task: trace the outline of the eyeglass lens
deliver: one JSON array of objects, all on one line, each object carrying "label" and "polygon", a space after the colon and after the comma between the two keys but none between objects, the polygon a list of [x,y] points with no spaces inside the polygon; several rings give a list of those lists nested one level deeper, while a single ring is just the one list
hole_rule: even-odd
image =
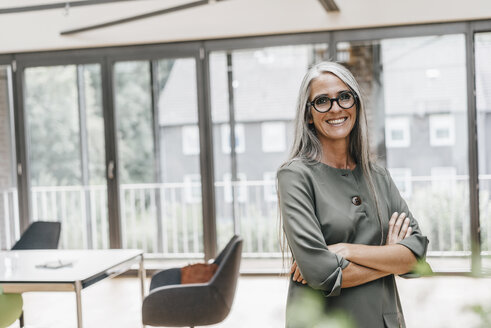
[{"label": "eyeglass lens", "polygon": [[348,91],[344,91],[346,92],[341,92],[337,98],[330,98],[326,95],[321,95],[315,98],[313,104],[315,108],[320,112],[325,112],[331,109],[333,102],[336,101],[340,107],[344,109],[348,109],[352,107],[355,102],[355,98],[353,94]]}]

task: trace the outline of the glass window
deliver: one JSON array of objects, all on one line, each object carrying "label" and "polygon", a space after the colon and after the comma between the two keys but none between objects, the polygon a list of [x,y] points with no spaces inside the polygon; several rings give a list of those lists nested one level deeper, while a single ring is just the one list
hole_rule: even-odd
[{"label": "glass window", "polygon": [[[199,155],[200,150],[198,120],[197,92],[195,59],[191,58],[176,58],[151,61],[116,62],[115,67],[115,93],[116,115],[118,122],[118,147],[121,170],[120,175],[122,230],[123,247],[144,249],[147,253],[158,253],[174,257],[186,258],[203,257],[203,239],[201,193],[201,181]],[[152,99],[152,87],[158,90],[157,99]],[[159,104],[157,113],[152,112],[152,102]],[[150,65],[154,65],[154,76],[150,78]],[[153,130],[157,124],[158,132]]]},{"label": "glass window", "polygon": [[483,268],[487,270],[491,269],[491,86],[491,60],[491,32],[475,34],[475,72],[477,117],[478,139],[479,171],[479,204],[480,210],[479,214],[480,224],[482,264]]},{"label": "glass window", "polygon": [[[287,148],[293,137],[293,126],[292,121],[295,115],[295,109],[298,91],[302,78],[309,66],[328,57],[328,48],[326,44],[316,44],[233,50],[229,52],[212,52],[210,56],[211,97],[214,144],[214,158],[216,183],[215,181],[218,247],[222,248],[234,231],[244,236],[244,253],[251,257],[280,256],[278,242],[276,196],[272,197],[271,181],[265,173],[275,172],[288,157]],[[235,124],[236,142],[235,156],[230,153],[230,128]],[[219,177],[237,181],[238,191],[232,194],[227,180],[221,181]],[[232,172],[240,172],[247,177],[247,183],[242,183],[240,175],[232,178]],[[230,114],[233,110],[234,122],[230,122]],[[247,195],[247,201],[243,201],[243,195]],[[234,194],[237,199],[230,199]]]},{"label": "glass window", "polygon": [[429,116],[430,132],[430,144],[433,146],[450,146],[454,145],[455,141],[455,123],[454,116],[450,114],[435,114]]},{"label": "glass window", "polygon": [[184,174],[185,194],[185,198],[187,203],[196,203],[201,201],[201,179],[200,175],[195,175],[197,174],[190,175],[186,174],[185,176]]},{"label": "glass window", "polygon": [[0,198],[0,250],[10,249],[20,235],[19,226],[19,214],[18,207],[16,163],[15,148],[14,125],[12,98],[12,78],[11,71],[9,66],[0,66]]},{"label": "glass window", "polygon": [[196,126],[183,126],[181,130],[182,132],[182,136],[183,154],[186,155],[195,155],[199,154],[200,149],[198,148],[200,147],[199,142],[199,131],[198,126],[194,125]]},{"label": "glass window", "polygon": [[78,65],[35,67],[26,68],[24,72],[25,86],[25,101],[26,123],[28,134],[28,153],[30,172],[31,212],[32,220],[62,221],[62,228],[60,240],[60,248],[108,248],[107,191],[105,173],[105,149],[100,65],[95,64]]},{"label": "glass window", "polygon": [[286,149],[286,126],[284,122],[265,122],[261,124],[262,146],[262,152],[284,152]]},{"label": "glass window", "polygon": [[264,186],[264,198],[266,202],[277,202],[278,200],[277,192],[276,187],[276,172],[264,172],[263,176]]},{"label": "glass window", "polygon": [[[430,242],[428,246],[428,261],[435,270],[470,270],[470,221],[468,177],[466,49],[464,34],[387,39],[363,42],[345,42],[338,44],[338,59],[351,70],[359,82],[367,98],[366,107],[372,151],[379,156],[380,162],[394,172],[394,179],[410,208]],[[440,180],[435,174],[451,177],[450,187],[434,189]],[[453,173],[437,169],[442,167],[454,167]],[[435,143],[447,147],[434,147]],[[436,258],[444,253],[444,259]],[[412,183],[408,184],[409,175]],[[405,172],[400,169],[410,169]]]},{"label": "glass window", "polygon": [[402,197],[411,197],[412,190],[411,169],[409,168],[390,168],[389,170],[392,177]]},{"label": "glass window", "polygon": [[154,145],[152,124],[150,72],[149,62],[139,61],[137,62],[119,62],[114,65],[115,101],[115,105],[117,117],[118,153],[119,161],[119,178],[122,184],[139,183],[149,183],[154,181],[155,174],[154,167]]},{"label": "glass window", "polygon": [[454,190],[456,186],[457,171],[455,167],[432,167],[431,170],[432,184],[432,188],[436,191]]},{"label": "glass window", "polygon": [[[158,97],[159,129],[158,133],[160,153],[160,175],[158,179],[159,190],[156,194],[160,204],[158,221],[154,224],[162,231],[159,243],[162,247],[162,252],[171,256],[200,258],[204,257],[203,242],[203,228],[200,159],[198,155],[200,151],[200,144],[198,122],[198,104],[196,75],[196,62],[194,58],[175,58],[157,60],[157,76],[153,77],[158,81],[159,92]],[[187,132],[182,142],[189,145],[195,156],[185,155],[179,148],[181,135],[185,125]]]},{"label": "glass window", "polygon": [[387,117],[386,120],[386,146],[391,148],[402,147],[409,147],[411,143],[409,119],[408,117]]},{"label": "glass window", "polygon": [[[239,123],[235,125],[235,149],[236,153],[245,153],[245,130],[244,125]],[[230,142],[230,126],[227,124],[221,124],[222,148],[222,152],[225,154],[230,154],[231,149]]]},{"label": "glass window", "polygon": [[225,185],[225,189],[224,198],[225,202],[230,203],[233,201],[232,187],[234,187],[237,196],[237,201],[243,203],[247,202],[247,184],[246,186],[247,178],[244,173],[237,173],[238,181],[232,183],[231,178],[231,174],[225,172],[223,179]]}]

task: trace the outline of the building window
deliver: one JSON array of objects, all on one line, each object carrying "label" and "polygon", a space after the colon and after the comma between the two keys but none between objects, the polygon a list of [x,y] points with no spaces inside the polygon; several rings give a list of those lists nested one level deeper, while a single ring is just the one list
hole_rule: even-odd
[{"label": "building window", "polygon": [[[245,139],[244,124],[235,124],[235,149],[236,153],[244,153],[245,149]],[[221,129],[222,153],[229,154],[231,150],[230,143],[230,124],[221,124]]]},{"label": "building window", "polygon": [[438,191],[452,191],[456,187],[456,183],[457,173],[455,167],[432,167],[431,169],[432,185],[432,189]]},{"label": "building window", "polygon": [[411,169],[409,168],[389,168],[390,173],[400,193],[403,198],[408,198],[411,196],[412,192]]},{"label": "building window", "polygon": [[385,122],[386,146],[391,148],[406,147],[410,147],[410,134],[409,117],[388,117]]},{"label": "building window", "polygon": [[[246,174],[242,173],[237,174],[238,181],[233,184],[235,188],[236,193],[237,201],[244,204],[247,200],[247,187],[246,183],[247,179]],[[226,172],[223,177],[224,181],[224,198],[225,202],[230,203],[233,201],[231,174]]]},{"label": "building window", "polygon": [[188,203],[197,203],[201,202],[201,176],[198,174],[191,174],[189,175],[184,175],[184,193],[185,201]]},{"label": "building window", "polygon": [[199,154],[200,150],[199,139],[199,131],[198,126],[194,125],[190,126],[182,126],[181,130],[182,134],[182,149],[184,155],[195,155]]},{"label": "building window", "polygon": [[284,152],[286,149],[286,130],[284,122],[265,122],[261,124],[262,140],[262,152]]},{"label": "building window", "polygon": [[449,114],[438,114],[434,115],[430,115],[429,119],[430,131],[430,142],[431,146],[450,146],[454,145],[455,141],[455,120],[453,115]]},{"label": "building window", "polygon": [[270,202],[277,202],[278,198],[277,199],[276,182],[276,172],[264,172],[263,175],[264,191],[264,195],[265,201]]}]

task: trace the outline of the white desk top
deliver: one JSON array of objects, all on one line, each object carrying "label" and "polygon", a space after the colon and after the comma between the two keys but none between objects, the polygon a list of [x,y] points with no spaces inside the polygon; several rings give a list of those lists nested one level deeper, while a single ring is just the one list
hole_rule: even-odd
[{"label": "white desk top", "polygon": [[[117,249],[105,250],[60,250],[30,250],[0,251],[0,284],[17,283],[73,283],[77,281],[90,285],[90,281],[98,278],[103,279],[103,275],[107,276],[111,274],[111,270],[115,269],[124,264],[132,263],[144,253],[140,250]],[[54,269],[35,267],[38,265],[42,265],[46,263],[59,260],[72,262],[72,265]]]}]

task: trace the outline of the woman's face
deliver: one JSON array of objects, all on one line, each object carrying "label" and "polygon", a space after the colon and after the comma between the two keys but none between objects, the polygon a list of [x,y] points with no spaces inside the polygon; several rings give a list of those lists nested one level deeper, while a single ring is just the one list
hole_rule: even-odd
[{"label": "woman's face", "polygon": [[[313,106],[310,106],[311,115],[312,117],[308,122],[314,124],[318,137],[321,142],[330,142],[337,141],[344,139],[348,142],[349,135],[356,121],[356,104],[348,109],[344,109],[339,106],[337,102],[333,102],[331,109],[327,112],[323,113],[318,112]],[[340,92],[351,90],[344,82],[335,75],[331,73],[323,73],[311,82],[311,89],[309,98],[309,102],[318,96],[324,94],[331,98],[337,98]]]}]

